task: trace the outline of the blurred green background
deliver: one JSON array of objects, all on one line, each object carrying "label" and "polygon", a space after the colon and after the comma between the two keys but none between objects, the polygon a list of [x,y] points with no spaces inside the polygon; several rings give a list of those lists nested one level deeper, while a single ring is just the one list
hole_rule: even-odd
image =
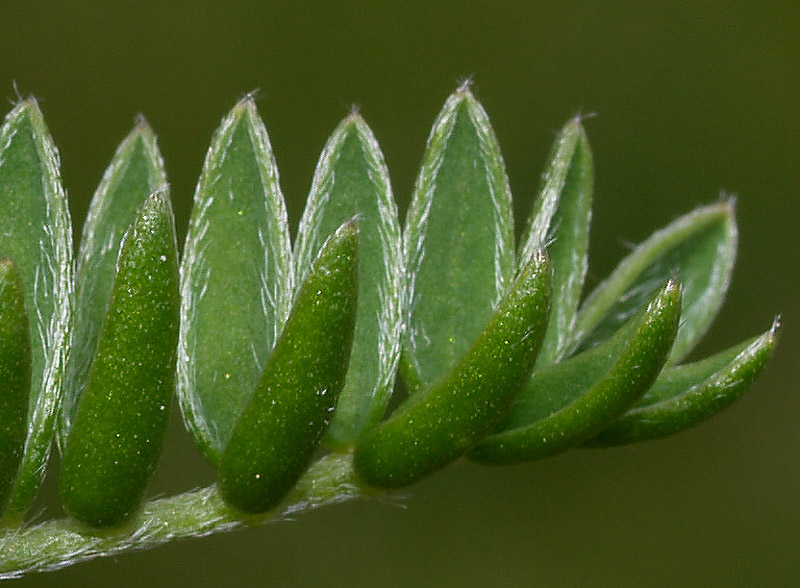
[{"label": "blurred green background", "polygon": [[[325,137],[354,104],[359,105],[384,150],[403,215],[430,125],[447,95],[468,76],[491,118],[504,152],[520,225],[529,210],[555,129],[576,112],[597,114],[587,124],[596,162],[596,189],[589,287],[609,272],[631,243],[723,191],[739,195],[740,254],[728,302],[696,355],[710,353],[767,329],[775,313],[782,313],[785,328],[775,360],[748,396],[714,421],[670,439],[606,451],[579,451],[525,466],[496,469],[455,465],[395,498],[333,506],[288,522],[119,556],[20,581],[17,585],[101,586],[800,586],[800,427],[798,291],[800,164],[800,3],[796,2],[419,2],[148,2],[0,2],[0,95],[13,103],[16,93],[37,95],[60,151],[77,235],[94,189],[115,148],[141,111],[156,130],[167,164],[180,232],[184,232],[194,187],[209,140],[221,117],[244,93],[259,88],[259,107],[269,129],[294,232]],[[175,418],[152,492],[165,495],[208,483],[214,478]],[[52,475],[38,506],[46,517],[59,515]]]}]

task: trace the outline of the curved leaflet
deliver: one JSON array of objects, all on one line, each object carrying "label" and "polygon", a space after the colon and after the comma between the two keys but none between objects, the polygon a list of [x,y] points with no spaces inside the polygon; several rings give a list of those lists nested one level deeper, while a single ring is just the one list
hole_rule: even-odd
[{"label": "curved leaflet", "polygon": [[680,316],[681,287],[670,281],[657,295],[644,310],[604,344],[565,361],[539,369],[507,413],[496,432],[482,439],[469,454],[470,459],[489,465],[503,465],[535,460],[557,454],[583,442],[602,430],[634,404],[651,385],[663,367],[675,336]]},{"label": "curved leaflet", "polygon": [[569,338],[574,325],[588,264],[588,249],[593,187],[593,159],[587,136],[578,117],[567,123],[560,132],[552,148],[548,165],[543,174],[540,195],[534,205],[520,251],[520,264],[525,264],[538,249],[546,246],[553,270],[553,298],[551,302],[550,321],[537,362],[541,366],[559,361],[568,350]]},{"label": "curved leaflet", "polygon": [[25,311],[23,288],[19,274],[13,262],[9,259],[0,262],[0,415],[2,419],[0,426],[0,521],[2,520],[17,474],[22,457],[27,433],[27,419],[31,372],[31,358],[30,337],[27,317]]},{"label": "curved leaflet", "polygon": [[260,377],[263,368],[288,315],[292,292],[292,260],[285,206],[278,182],[278,172],[265,127],[258,115],[253,98],[247,97],[236,105],[225,118],[212,139],[197,188],[181,266],[181,321],[177,372],[178,396],[185,423],[206,457],[215,466]]},{"label": "curved leaflet", "polygon": [[245,513],[262,513],[274,508],[290,491],[307,468],[328,425],[344,381],[349,361],[355,323],[358,290],[359,236],[355,223],[347,223],[331,236],[317,258],[299,292],[290,316],[249,403],[237,424],[221,458],[218,484],[221,495],[228,504]]},{"label": "curved leaflet", "polygon": [[302,282],[310,269],[323,241],[344,222],[357,216],[360,235],[360,260],[358,306],[352,354],[345,384],[337,403],[336,412],[326,437],[326,443],[333,448],[346,449],[354,445],[362,435],[380,421],[391,395],[400,352],[402,290],[400,281],[403,274],[399,222],[384,158],[375,138],[365,121],[357,114],[352,114],[339,125],[328,141],[320,158],[300,226],[295,247],[296,277],[298,283]]},{"label": "curved leaflet", "polygon": [[684,286],[681,323],[668,363],[677,363],[691,351],[710,325],[720,308],[729,284],[735,260],[737,237],[733,200],[728,200],[698,209],[680,218],[652,235],[625,258],[605,281],[596,288],[582,305],[572,340],[574,345],[585,349],[604,341],[644,305],[646,301],[667,279],[674,277]]},{"label": "curved leaflet", "polygon": [[72,254],[71,225],[65,194],[61,184],[59,157],[36,101],[30,99],[22,101],[8,114],[0,131],[0,258],[13,258],[23,288],[30,338],[32,365],[25,448],[7,514],[9,518],[22,518],[42,480],[55,430],[55,418],[63,393],[63,376],[65,356],[70,344],[70,328],[72,304]]},{"label": "curved leaflet", "polygon": [[135,219],[141,207],[149,195],[158,190],[166,197],[168,192],[164,163],[158,148],[155,135],[145,120],[140,117],[135,127],[119,146],[93,197],[83,231],[77,258],[76,280],[76,302],[74,311],[73,344],[67,363],[67,383],[60,416],[59,441],[63,451],[78,399],[87,384],[92,362],[96,353],[102,326],[107,314],[114,282],[117,259],[122,238]]},{"label": "curved leaflet", "polygon": [[515,269],[514,232],[510,191],[498,143],[486,113],[465,85],[449,97],[433,125],[405,225],[404,244],[407,304],[401,361],[402,375],[412,393],[423,390],[449,373],[464,355],[491,318],[513,278]]},{"label": "curved leaflet", "polygon": [[760,336],[730,348],[706,359],[690,364],[666,368],[650,389],[634,407],[598,435],[584,444],[588,447],[606,447],[665,437],[694,426],[720,412],[736,401],[759,376],[770,359],[777,344],[779,326],[777,319],[772,328]]},{"label": "curved leaflet", "polygon": [[550,293],[550,266],[544,253],[539,253],[523,269],[487,326],[452,372],[436,385],[408,399],[389,420],[368,435],[356,448],[354,455],[354,468],[358,476],[370,486],[389,489],[408,485],[452,462],[473,447],[481,437],[494,428],[516,394],[530,377],[547,323]]},{"label": "curved leaflet", "polygon": [[173,393],[178,326],[178,270],[174,223],[169,201],[157,194],[146,200],[121,245],[108,315],[104,323],[87,387],[80,399],[69,434],[62,462],[60,488],[65,510],[76,519],[93,526],[111,526],[122,522],[138,508],[159,458]]}]

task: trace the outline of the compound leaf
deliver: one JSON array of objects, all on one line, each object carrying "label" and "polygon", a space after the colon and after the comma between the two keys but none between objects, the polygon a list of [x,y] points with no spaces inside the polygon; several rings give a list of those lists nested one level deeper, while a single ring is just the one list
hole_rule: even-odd
[{"label": "compound leaf", "polygon": [[579,314],[573,339],[574,344],[586,349],[608,338],[620,325],[641,308],[654,291],[668,278],[673,277],[682,283],[684,290],[681,323],[670,357],[669,363],[677,363],[691,351],[710,325],[720,308],[729,284],[735,260],[737,237],[733,201],[729,200],[698,209],[680,218],[655,233],[626,257],[605,281],[598,286],[584,303]]},{"label": "compound leaf", "polygon": [[118,147],[93,197],[83,230],[77,257],[76,282],[76,302],[74,311],[73,344],[67,366],[67,382],[60,419],[59,438],[63,449],[78,400],[87,383],[103,324],[108,311],[116,270],[116,265],[122,239],[135,220],[139,210],[147,198],[157,190],[163,199],[169,197],[165,168],[153,131],[143,118],[139,118],[135,127]]},{"label": "compound leaf", "polygon": [[61,185],[59,157],[37,103],[29,99],[22,101],[8,114],[0,131],[0,259],[11,258],[17,266],[24,293],[31,343],[32,367],[25,448],[8,511],[9,517],[21,517],[29,505],[42,480],[55,430],[55,418],[63,393],[63,377],[65,356],[70,344],[70,330],[72,303],[72,248],[71,223],[65,193]]},{"label": "compound leaf", "polygon": [[579,117],[567,123],[560,132],[552,148],[549,161],[542,178],[540,193],[530,217],[520,253],[520,265],[525,264],[538,249],[546,246],[553,270],[553,294],[549,326],[537,362],[540,366],[556,362],[563,357],[572,331],[588,265],[588,250],[593,184],[593,158],[587,138]]},{"label": "compound leaf", "polygon": [[355,326],[358,290],[359,232],[355,222],[347,222],[326,240],[299,290],[289,318],[247,407],[238,422],[221,459],[218,484],[222,496],[227,503],[241,511],[254,514],[265,512],[277,506],[291,490],[308,467],[330,422],[348,370]]},{"label": "compound leaf", "polygon": [[690,364],[666,368],[659,376],[655,383],[632,409],[585,445],[593,447],[603,447],[631,443],[668,436],[696,425],[722,411],[738,399],[758,377],[771,357],[777,344],[779,325],[777,320],[772,328],[760,336],[741,343],[703,360]]},{"label": "compound leaf", "polygon": [[406,258],[408,314],[401,359],[402,373],[412,393],[440,379],[452,369],[490,320],[514,273],[514,238],[510,191],[499,147],[487,115],[467,87],[462,87],[449,97],[432,128],[405,225],[404,252]]},{"label": "compound leaf", "polygon": [[278,172],[265,128],[251,96],[236,105],[224,119],[212,140],[198,185],[181,266],[181,320],[177,374],[179,399],[185,422],[203,452],[212,464],[216,464],[261,375],[262,370],[288,315],[292,292],[292,259],[285,206],[278,182]]},{"label": "compound leaf", "polygon": [[535,460],[560,453],[585,441],[604,429],[635,403],[653,383],[666,361],[678,327],[681,295],[680,286],[670,281],[644,309],[605,343],[560,363],[540,368],[514,402],[495,433],[484,438],[469,454],[470,458],[485,464],[502,465]]},{"label": "compound leaf", "polygon": [[328,141],[319,160],[295,245],[296,283],[302,283],[323,243],[343,222],[357,216],[361,239],[358,304],[352,354],[344,388],[340,394],[335,415],[327,435],[327,445],[344,449],[350,447],[381,419],[391,395],[400,354],[401,310],[402,302],[401,278],[403,274],[400,231],[397,208],[392,195],[388,172],[381,150],[371,130],[359,114],[352,114],[339,125]]},{"label": "compound leaf", "polygon": [[437,384],[407,399],[387,421],[366,436],[357,446],[354,453],[354,469],[362,480],[373,487],[395,488],[410,484],[454,461],[468,451],[485,435],[495,427],[520,389],[530,378],[547,324],[551,286],[551,270],[545,253],[541,251],[524,267],[483,332],[478,336],[463,359]]},{"label": "compound leaf", "polygon": [[60,490],[65,510],[73,517],[92,526],[114,526],[128,518],[139,506],[159,458],[173,398],[178,326],[178,262],[174,221],[170,202],[159,193],[146,199],[121,242],[108,308],[85,390],[79,399],[61,463]]}]

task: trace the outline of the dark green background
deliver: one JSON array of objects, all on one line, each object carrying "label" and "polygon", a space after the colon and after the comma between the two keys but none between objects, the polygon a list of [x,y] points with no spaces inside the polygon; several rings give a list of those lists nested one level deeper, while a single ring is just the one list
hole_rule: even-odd
[{"label": "dark green background", "polygon": [[[476,94],[489,112],[504,152],[520,221],[527,214],[554,131],[575,112],[598,114],[586,124],[595,155],[597,176],[589,285],[594,284],[614,266],[627,247],[694,206],[715,200],[722,190],[739,194],[740,257],[726,308],[697,352],[709,353],[767,329],[775,313],[783,313],[785,329],[775,360],[750,394],[727,413],[694,430],[664,441],[605,451],[578,451],[527,466],[491,469],[468,465],[455,466],[408,490],[403,497],[333,506],[290,522],[123,555],[24,580],[17,585],[148,586],[484,586],[788,586],[800,583],[800,391],[798,387],[798,231],[800,178],[800,2],[612,2],[378,3],[214,2],[0,2],[0,95],[13,101],[16,90],[37,95],[61,153],[74,221],[79,228],[95,187],[116,146],[141,111],[157,131],[166,160],[181,234],[209,138],[222,116],[242,94],[259,87],[259,107],[270,131],[294,232],[323,141],[354,103],[359,105],[383,147],[403,214],[430,125],[447,95],[466,77],[474,76]],[[175,418],[153,493],[171,493],[210,482],[213,477]],[[41,502],[49,505],[44,517],[56,514],[52,477]]]}]

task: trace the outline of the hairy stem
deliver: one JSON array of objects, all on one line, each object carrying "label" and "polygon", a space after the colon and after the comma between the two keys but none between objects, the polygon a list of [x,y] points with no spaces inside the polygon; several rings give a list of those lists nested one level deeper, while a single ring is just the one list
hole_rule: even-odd
[{"label": "hairy stem", "polygon": [[244,517],[227,507],[220,498],[215,485],[174,496],[148,502],[137,517],[122,528],[101,532],[87,528],[70,519],[55,520],[31,527],[0,530],[0,580],[17,577],[31,571],[51,571],[80,562],[129,550],[147,549],[180,538],[201,536],[233,529],[240,526],[277,521],[288,516],[327,504],[345,501],[363,494],[353,475],[351,455],[347,454],[332,454],[318,461],[308,470],[286,502],[278,509],[257,517]]}]

